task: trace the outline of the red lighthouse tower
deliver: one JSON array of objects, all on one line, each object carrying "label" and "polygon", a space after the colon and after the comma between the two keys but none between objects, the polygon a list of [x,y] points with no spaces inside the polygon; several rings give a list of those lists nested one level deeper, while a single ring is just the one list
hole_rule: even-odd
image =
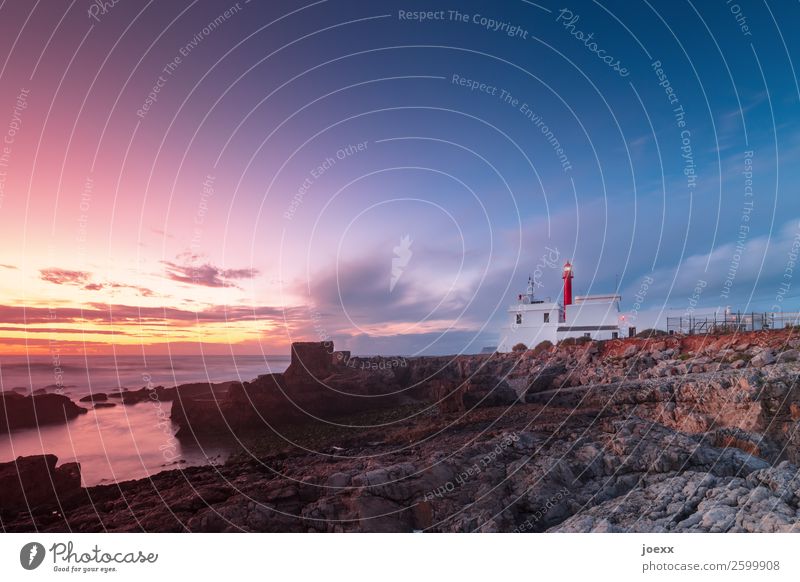
[{"label": "red lighthouse tower", "polygon": [[571,264],[568,260],[564,265],[562,274],[563,284],[563,302],[565,307],[572,304],[572,285],[573,273]]}]

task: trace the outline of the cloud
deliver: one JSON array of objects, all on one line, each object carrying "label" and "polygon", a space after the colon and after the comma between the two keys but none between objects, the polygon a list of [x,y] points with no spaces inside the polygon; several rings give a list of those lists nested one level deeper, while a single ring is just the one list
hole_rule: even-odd
[{"label": "cloud", "polygon": [[140,296],[147,297],[154,297],[159,296],[153,291],[145,287],[114,282],[109,283],[90,283],[83,286],[82,289],[89,291],[100,291],[104,289],[131,289],[137,291]]},{"label": "cloud", "polygon": [[259,275],[259,271],[256,269],[252,269],[245,268],[241,269],[229,269],[220,271],[222,277],[226,279],[251,279]]},{"label": "cloud", "polygon": [[132,323],[186,322],[207,323],[216,323],[250,321],[263,321],[281,325],[285,322],[308,318],[306,308],[272,306],[218,305],[196,311],[170,307],[143,307],[120,304],[90,303],[82,308],[55,308],[0,305],[0,324],[75,323]]},{"label": "cloud", "polygon": [[154,297],[158,296],[155,292],[150,289],[145,287],[114,282],[105,285],[108,287],[115,289],[132,289],[138,292],[140,296],[147,297]]},{"label": "cloud", "polygon": [[0,264],[0,267],[11,270],[18,270],[18,267],[12,265],[6,264]]},{"label": "cloud", "polygon": [[83,290],[90,291],[101,291],[105,289],[132,289],[138,292],[140,296],[147,297],[154,297],[159,296],[153,291],[145,287],[117,282],[112,282],[102,283],[91,281],[91,273],[84,271],[70,270],[54,268],[40,270],[40,279],[56,284],[80,286]]},{"label": "cloud", "polygon": [[[796,219],[785,223],[773,233],[744,238],[741,242],[728,242],[720,245],[708,252],[688,256],[677,265],[657,270],[651,274],[653,282],[648,289],[647,308],[664,308],[684,310],[699,283],[703,288],[700,306],[710,308],[723,308],[730,305],[734,309],[750,310],[758,307],[778,311],[782,309],[783,296],[780,292],[782,284],[794,287],[793,275],[800,246],[800,223]],[[633,296],[639,285],[638,279],[626,292],[629,297]]]},{"label": "cloud", "polygon": [[236,286],[232,281],[244,279],[251,279],[259,275],[259,270],[250,268],[224,269],[208,263],[199,265],[191,264],[183,264],[167,261],[161,261],[166,267],[166,276],[171,280],[184,283],[215,288]]},{"label": "cloud", "polygon": [[56,268],[40,269],[40,278],[45,281],[60,285],[75,285],[80,286],[86,284],[91,277],[90,273],[83,271],[69,270]]},{"label": "cloud", "polygon": [[346,312],[351,316],[363,323],[415,320],[426,315],[436,303],[433,299],[422,301],[414,301],[412,294],[412,287],[408,285],[398,285],[393,292],[389,292],[390,270],[390,263],[384,264],[377,259],[366,260],[343,263],[317,273],[313,276],[311,290],[302,282],[298,282],[293,289],[299,295],[308,297],[318,311],[329,314]]},{"label": "cloud", "polygon": [[[68,328],[46,328],[30,327],[26,326],[22,327],[0,326],[0,331],[5,332],[45,333],[50,334],[61,334],[74,333],[83,331],[82,329]],[[93,334],[114,335],[120,335],[118,330],[93,330],[88,331]]]},{"label": "cloud", "polygon": [[[419,349],[427,353],[458,352],[468,343],[484,335],[482,330],[497,301],[497,290],[474,277],[461,273],[450,282],[450,261],[430,260],[428,253],[421,253],[419,263],[404,273],[402,282],[390,291],[391,267],[391,252],[326,267],[314,273],[309,283],[297,281],[291,289],[294,295],[307,298],[315,330],[301,329],[311,340],[320,335],[320,329],[344,349],[352,349],[360,353],[374,353],[379,348],[391,352],[411,353]],[[438,267],[441,281],[431,271]],[[481,339],[479,348],[487,344]],[[369,348],[370,339],[376,343]]]}]

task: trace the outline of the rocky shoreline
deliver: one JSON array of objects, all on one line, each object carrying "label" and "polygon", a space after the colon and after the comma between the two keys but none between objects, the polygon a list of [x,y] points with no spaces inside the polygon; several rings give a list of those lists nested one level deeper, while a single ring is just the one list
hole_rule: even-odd
[{"label": "rocky shoreline", "polygon": [[[81,489],[73,466],[57,467],[54,459],[32,465],[51,476],[60,469],[72,477],[20,505],[0,502],[0,522],[5,531],[366,531],[521,532],[656,531],[760,532],[793,531],[800,520],[800,391],[799,332],[787,330],[734,334],[564,343],[511,354],[408,358],[354,358],[328,344],[294,344],[290,369],[246,383],[231,383],[223,393],[174,391],[173,417],[182,437],[202,446],[203,439],[225,432],[241,437],[337,427],[313,447],[285,442],[277,449],[238,457],[222,465],[165,471],[147,479]],[[408,410],[389,422],[362,422],[356,413]],[[14,469],[0,464],[0,480]]]},{"label": "rocky shoreline", "polygon": [[89,410],[77,405],[64,395],[56,394],[41,394],[23,395],[12,392],[0,393],[0,433],[23,428],[33,428],[50,424],[62,423],[85,413]]}]

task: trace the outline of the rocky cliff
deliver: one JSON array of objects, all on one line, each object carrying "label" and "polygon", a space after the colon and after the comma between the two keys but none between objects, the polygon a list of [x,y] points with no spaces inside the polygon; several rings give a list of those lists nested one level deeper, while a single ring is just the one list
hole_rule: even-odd
[{"label": "rocky cliff", "polygon": [[332,342],[300,342],[292,344],[290,365],[284,373],[262,375],[251,382],[233,383],[224,395],[196,395],[179,390],[172,408],[171,419],[180,427],[178,437],[195,439],[210,435],[237,435],[268,430],[272,427],[289,425],[323,423],[361,411],[392,408],[415,399],[405,395],[404,382],[390,370],[366,367],[344,358],[342,352],[334,352]]},{"label": "rocky cliff", "polygon": [[11,392],[2,392],[0,396],[0,433],[22,428],[30,428],[64,422],[87,412],[86,408],[81,407],[72,402],[68,397],[58,394],[37,394],[25,396]]},{"label": "rocky cliff", "polygon": [[[393,366],[391,358],[352,358],[330,350],[324,361],[317,347],[301,348],[286,374],[259,379],[269,390],[254,389],[252,383],[228,391],[219,418],[253,430],[255,418],[243,405],[273,416],[286,393],[320,413],[337,415],[348,411],[338,391],[311,404],[330,384],[361,400],[377,393],[378,408],[415,401],[414,413],[388,423],[363,426],[311,451],[288,443],[280,453],[231,461],[221,467],[202,467],[161,473],[149,479],[93,488],[55,514],[45,503],[29,511],[6,511],[2,521],[5,530],[86,531],[468,531],[497,532],[587,531],[730,532],[793,531],[800,520],[800,436],[800,392],[798,388],[800,336],[789,330],[779,332],[582,342],[512,354],[409,359]],[[187,426],[210,410],[202,404],[189,414],[183,406]],[[262,423],[262,431],[282,429]],[[243,419],[236,421],[235,402]]]}]

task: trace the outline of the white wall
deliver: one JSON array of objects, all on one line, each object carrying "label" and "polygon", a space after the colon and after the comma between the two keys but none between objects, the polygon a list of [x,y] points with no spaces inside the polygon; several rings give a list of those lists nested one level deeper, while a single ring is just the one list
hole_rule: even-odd
[{"label": "white wall", "polygon": [[[554,303],[538,304],[521,304],[510,307],[507,316],[507,323],[500,329],[500,340],[497,348],[499,352],[510,352],[516,343],[524,343],[529,349],[546,340],[554,343],[568,337],[582,337],[588,333],[593,340],[603,340],[612,339],[615,331],[621,339],[627,334],[627,329],[623,332],[619,327],[619,313],[618,300],[607,299],[592,300],[588,298],[578,303],[566,306],[566,322],[559,322],[560,305]],[[516,313],[522,313],[522,325],[516,325]],[[550,323],[544,323],[542,317],[545,312],[550,314]],[[608,327],[614,329],[597,330],[598,327]],[[560,328],[572,328],[567,331],[558,331]]]},{"label": "white wall", "polygon": [[521,342],[529,348],[533,348],[541,342],[547,340],[553,343],[557,341],[557,333],[558,323],[554,324],[548,324],[537,328],[521,327],[513,327],[509,326],[501,328],[500,337],[500,342],[498,348],[498,352],[510,352],[514,345]]},{"label": "white wall", "polygon": [[616,303],[592,303],[573,304],[566,307],[566,325],[571,326],[597,326],[618,325],[619,311]]},{"label": "white wall", "polygon": [[[560,306],[556,303],[542,303],[538,304],[519,304],[510,307],[507,314],[507,324],[500,329],[500,341],[497,349],[501,352],[510,352],[517,343],[523,343],[529,348],[535,347],[539,343],[546,340],[556,343],[557,339],[557,330],[559,325],[564,325],[559,323]],[[516,314],[522,314],[522,325],[516,325]],[[544,313],[550,314],[549,323],[544,322]]]},{"label": "white wall", "polygon": [[[620,314],[617,301],[587,301],[566,306],[566,323],[561,327],[573,328],[568,331],[559,332],[559,339],[570,337],[582,337],[588,332],[592,339],[599,340],[612,339],[616,331],[620,337],[624,336],[618,326]],[[596,328],[598,327],[614,327],[610,330],[582,329],[583,328]]]}]

